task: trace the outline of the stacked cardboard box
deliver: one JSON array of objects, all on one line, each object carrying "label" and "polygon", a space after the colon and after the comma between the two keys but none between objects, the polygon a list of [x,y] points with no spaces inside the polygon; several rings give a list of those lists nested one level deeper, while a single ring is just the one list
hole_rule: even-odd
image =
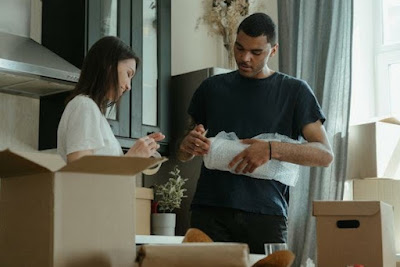
[{"label": "stacked cardboard box", "polygon": [[137,187],[136,190],[136,215],[137,213],[136,220],[136,235],[150,235],[151,231],[151,202],[154,198],[154,194],[153,189],[149,188]]},{"label": "stacked cardboard box", "polygon": [[396,252],[400,254],[400,154],[400,121],[395,118],[387,118],[379,121],[364,124],[351,126],[349,130],[348,163],[348,169],[347,174],[348,180],[345,187],[345,200],[370,201],[382,201],[391,205],[394,209],[394,218],[395,236]]},{"label": "stacked cardboard box", "polygon": [[347,175],[349,179],[372,178],[372,177],[396,179],[400,180],[400,121],[394,118],[389,118],[380,121],[352,126],[349,129],[348,154],[348,168]]},{"label": "stacked cardboard box", "polygon": [[391,206],[383,202],[375,201],[314,201],[313,206],[313,215],[316,216],[317,226],[317,255],[318,266],[328,267],[361,265],[362,266],[375,266],[390,267],[395,266],[396,259],[395,254],[395,246],[393,238],[394,231],[393,220],[393,211]]},{"label": "stacked cardboard box", "polygon": [[396,248],[397,253],[400,253],[400,180],[389,179],[379,178],[370,178],[366,179],[354,179],[347,182],[346,186],[347,196],[346,198],[350,200],[365,201],[369,201],[373,200],[382,201],[392,206],[394,211],[395,238]]}]

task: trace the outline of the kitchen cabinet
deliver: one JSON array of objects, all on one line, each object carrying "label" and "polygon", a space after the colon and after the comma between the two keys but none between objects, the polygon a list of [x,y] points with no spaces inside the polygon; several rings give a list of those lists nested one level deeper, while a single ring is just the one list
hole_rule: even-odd
[{"label": "kitchen cabinet", "polygon": [[169,127],[168,121],[169,115],[168,107],[169,97],[169,87],[171,75],[171,0],[89,0],[81,1],[54,0],[50,1],[43,1],[42,20],[42,44],[76,66],[80,68],[85,55],[93,43],[102,37],[108,35],[114,35],[119,37],[126,43],[132,46],[135,52],[141,59],[141,63],[132,82],[132,90],[124,95],[115,110],[111,110],[107,115],[110,124],[122,147],[128,148],[134,143],[135,139],[152,132],[161,131],[167,136],[162,145],[162,151],[167,151]]}]

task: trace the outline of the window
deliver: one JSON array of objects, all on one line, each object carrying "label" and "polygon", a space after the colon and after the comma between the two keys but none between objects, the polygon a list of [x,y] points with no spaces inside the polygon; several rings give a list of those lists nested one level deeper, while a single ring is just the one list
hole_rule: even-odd
[{"label": "window", "polygon": [[353,46],[352,101],[350,123],[355,124],[376,117],[390,116],[400,114],[400,0],[354,0]]},{"label": "window", "polygon": [[158,78],[158,70],[157,68],[158,64],[157,41],[157,5],[155,0],[143,0],[143,49],[142,62],[143,68],[148,71],[143,72],[143,91],[142,95],[143,99],[142,112],[142,121],[144,125],[158,126],[157,115],[157,94],[158,88],[157,84]]}]

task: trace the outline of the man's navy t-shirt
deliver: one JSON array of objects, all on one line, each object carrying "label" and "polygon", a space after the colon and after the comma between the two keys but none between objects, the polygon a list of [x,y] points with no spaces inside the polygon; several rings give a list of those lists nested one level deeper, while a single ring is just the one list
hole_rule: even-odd
[{"label": "man's navy t-shirt", "polygon": [[[237,70],[230,73],[214,76],[206,79],[194,93],[188,112],[193,118],[196,124],[203,124],[208,131],[207,137],[213,137],[221,131],[234,132],[241,139],[250,138],[263,133],[278,133],[298,140],[302,134],[301,130],[306,125],[320,120],[323,124],[325,118],[319,105],[311,89],[306,82],[278,72],[264,79],[251,79],[240,75]],[[283,216],[287,217],[288,198],[289,190],[288,186],[273,180],[257,179],[224,171],[206,169],[203,164],[192,204],[192,208],[199,206],[209,206],[231,208],[257,213]]]}]

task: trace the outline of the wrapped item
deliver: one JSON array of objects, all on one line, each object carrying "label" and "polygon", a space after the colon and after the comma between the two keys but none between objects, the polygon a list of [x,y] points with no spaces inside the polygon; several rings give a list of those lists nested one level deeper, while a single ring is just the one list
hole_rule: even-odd
[{"label": "wrapped item", "polygon": [[140,247],[136,261],[139,267],[157,267],[161,266],[166,267],[208,267],[212,266],[227,267],[249,267],[249,250],[247,244],[235,243],[220,243],[191,243],[155,245],[155,244],[144,245]]},{"label": "wrapped item", "polygon": [[306,261],[304,266],[302,263],[301,267],[315,267],[315,265],[313,261],[314,260],[312,260],[309,258],[308,257]]},{"label": "wrapped item", "polygon": [[[234,171],[236,166],[229,168],[228,165],[233,159],[238,154],[248,147],[250,146],[241,142],[234,132],[228,133],[222,131],[214,137],[210,138],[211,144],[210,150],[208,154],[204,156],[204,163],[206,168],[227,171],[236,174]],[[298,179],[300,166],[299,165],[273,159],[255,169],[254,173],[249,173],[243,174],[253,178],[275,180],[289,186],[295,186]],[[258,135],[252,138],[264,141],[282,142],[298,144],[301,143],[286,136],[275,133],[267,133]]]}]

